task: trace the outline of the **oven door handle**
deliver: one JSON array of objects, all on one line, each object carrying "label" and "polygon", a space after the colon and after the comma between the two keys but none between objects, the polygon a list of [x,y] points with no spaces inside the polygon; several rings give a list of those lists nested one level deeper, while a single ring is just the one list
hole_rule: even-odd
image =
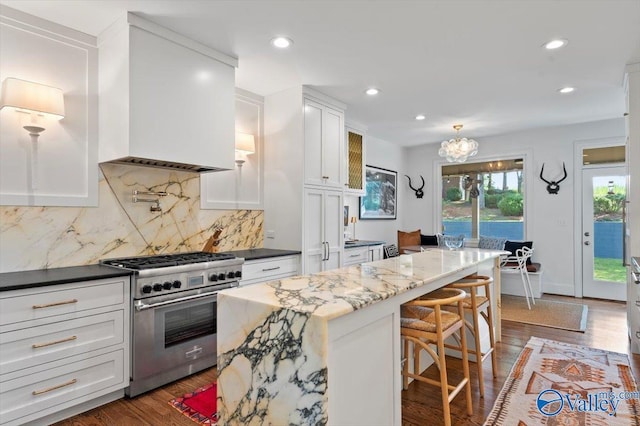
[{"label": "oven door handle", "polygon": [[[212,292],[198,294],[160,302],[150,304],[146,304],[139,300],[134,302],[134,307],[137,311],[141,311],[158,307],[175,304],[187,301],[213,296],[217,296],[218,291],[223,289],[217,289],[216,291]],[[234,286],[230,286],[225,288],[230,288]]]}]

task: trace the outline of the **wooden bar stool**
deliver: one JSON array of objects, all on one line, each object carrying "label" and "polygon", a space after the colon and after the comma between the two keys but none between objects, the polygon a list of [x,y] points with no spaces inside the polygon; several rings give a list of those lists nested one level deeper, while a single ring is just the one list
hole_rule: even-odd
[{"label": "wooden bar stool", "polygon": [[[441,289],[423,296],[425,300],[438,299],[443,298],[443,290],[448,289],[457,289],[465,291],[467,295],[463,301],[463,306],[465,310],[470,310],[473,318],[472,323],[465,319],[464,323],[474,337],[475,349],[467,347],[468,353],[474,354],[476,359],[480,396],[484,398],[484,381],[482,363],[490,354],[492,359],[492,366],[493,378],[497,377],[497,361],[495,349],[495,341],[491,299],[491,287],[493,280],[490,276],[472,275],[464,278]],[[479,314],[484,319],[488,326],[489,332],[490,347],[488,351],[484,353],[481,350]],[[457,305],[453,302],[444,307],[444,308],[450,311],[455,311]],[[461,350],[460,346],[455,346],[448,344],[444,346],[451,349]],[[484,295],[480,295],[477,290],[484,287]],[[484,311],[486,307],[486,314]]]},{"label": "wooden bar stool", "polygon": [[[451,426],[450,403],[457,394],[465,388],[468,415],[473,413],[466,341],[464,330],[464,320],[463,301],[466,295],[464,291],[452,288],[442,290],[444,298],[427,300],[421,299],[414,300],[401,306],[401,336],[403,340],[405,358],[409,352],[409,342],[413,342],[414,348],[414,363],[413,372],[409,372],[408,361],[403,364],[403,389],[407,389],[409,377],[441,388],[445,426]],[[464,378],[456,385],[449,384],[446,369],[445,346],[444,340],[456,332],[460,331],[463,370]],[[423,349],[432,357],[440,372],[440,381],[420,376],[420,354]],[[457,313],[448,312],[441,307],[449,304],[457,304],[458,308]],[[437,345],[437,353],[430,345]]]}]

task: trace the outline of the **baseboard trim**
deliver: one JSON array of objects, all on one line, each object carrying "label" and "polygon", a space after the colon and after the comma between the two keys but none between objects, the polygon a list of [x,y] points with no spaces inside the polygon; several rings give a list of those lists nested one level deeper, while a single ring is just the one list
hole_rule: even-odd
[{"label": "baseboard trim", "polygon": [[562,284],[545,281],[543,289],[543,294],[552,294],[559,295],[575,297],[575,289],[573,285]]}]

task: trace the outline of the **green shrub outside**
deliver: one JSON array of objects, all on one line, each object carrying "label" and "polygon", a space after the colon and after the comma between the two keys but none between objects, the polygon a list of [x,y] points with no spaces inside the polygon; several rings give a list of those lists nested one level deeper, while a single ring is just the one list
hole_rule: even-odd
[{"label": "green shrub outside", "polygon": [[499,201],[503,198],[502,194],[485,194],[484,201],[485,199],[485,207],[490,208],[497,208]]},{"label": "green shrub outside", "polygon": [[503,197],[498,203],[497,205],[501,212],[505,216],[521,216],[523,213],[523,198],[521,194],[515,193],[506,193]]},{"label": "green shrub outside", "polygon": [[623,194],[609,194],[602,196],[594,196],[594,213],[599,214],[611,214],[621,212],[625,197]]},{"label": "green shrub outside", "polygon": [[458,201],[462,199],[462,192],[459,188],[455,187],[451,187],[453,188],[448,188],[446,192],[446,199],[449,201]]}]

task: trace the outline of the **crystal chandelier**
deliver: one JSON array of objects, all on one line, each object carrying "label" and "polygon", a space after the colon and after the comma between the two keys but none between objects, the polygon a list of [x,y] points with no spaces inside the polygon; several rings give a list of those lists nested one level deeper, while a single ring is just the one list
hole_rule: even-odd
[{"label": "crystal chandelier", "polygon": [[463,128],[463,124],[457,124],[452,127],[456,130],[456,137],[447,141],[443,141],[439,150],[439,155],[446,158],[448,162],[456,162],[461,163],[466,161],[468,157],[476,155],[478,150],[478,144],[474,139],[460,138],[459,135],[459,131]]}]

